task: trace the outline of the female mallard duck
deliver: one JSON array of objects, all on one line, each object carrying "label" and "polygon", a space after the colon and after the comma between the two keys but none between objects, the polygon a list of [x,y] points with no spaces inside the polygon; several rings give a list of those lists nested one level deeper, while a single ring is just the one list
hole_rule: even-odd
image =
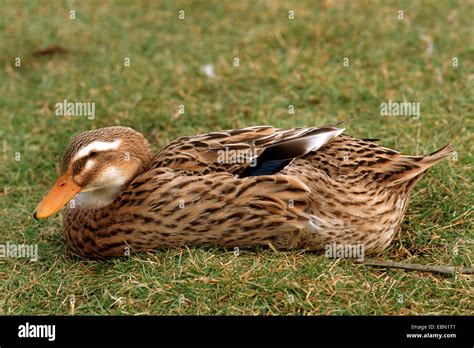
[{"label": "female mallard duck", "polygon": [[334,127],[279,129],[268,125],[179,138],[153,156],[145,138],[133,129],[124,127],[111,127],[88,131],[77,135],[65,150],[60,177],[53,188],[37,207],[34,216],[39,219],[51,216],[70,202],[65,210],[63,228],[66,240],[77,253],[88,257],[101,258],[123,255],[130,251],[143,251],[160,247],[190,245],[217,245],[229,247],[246,247],[271,244],[280,249],[302,248],[319,251],[329,244],[362,245],[366,253],[381,251],[387,247],[400,226],[406,210],[411,190],[430,167],[452,153],[451,144],[427,156],[408,156],[365,140],[341,134],[345,130]]}]

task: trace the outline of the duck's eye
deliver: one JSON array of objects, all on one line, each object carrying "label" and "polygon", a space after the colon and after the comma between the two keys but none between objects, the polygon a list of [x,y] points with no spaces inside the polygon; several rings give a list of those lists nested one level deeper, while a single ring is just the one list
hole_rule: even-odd
[{"label": "duck's eye", "polygon": [[89,157],[95,157],[97,154],[97,152],[93,151],[89,153]]}]

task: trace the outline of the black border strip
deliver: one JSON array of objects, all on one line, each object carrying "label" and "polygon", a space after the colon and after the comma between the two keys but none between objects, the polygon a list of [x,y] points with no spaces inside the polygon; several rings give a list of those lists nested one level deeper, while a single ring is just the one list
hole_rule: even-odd
[{"label": "black border strip", "polygon": [[[112,345],[177,344],[217,344],[224,345],[232,343],[253,344],[281,344],[290,345],[303,344],[356,345],[360,344],[393,345],[403,344],[428,346],[447,345],[451,347],[460,345],[472,347],[474,323],[473,317],[424,316],[420,317],[409,316],[361,317],[324,316],[312,317],[238,317],[158,316],[132,317],[128,316],[112,316],[108,317],[90,316],[60,317],[36,316],[0,316],[0,346],[4,348],[20,344],[39,346],[66,344],[89,344]],[[55,324],[55,339],[52,343],[46,338],[18,338],[19,326],[27,323],[36,325]],[[457,338],[407,338],[407,334],[455,334]]]}]

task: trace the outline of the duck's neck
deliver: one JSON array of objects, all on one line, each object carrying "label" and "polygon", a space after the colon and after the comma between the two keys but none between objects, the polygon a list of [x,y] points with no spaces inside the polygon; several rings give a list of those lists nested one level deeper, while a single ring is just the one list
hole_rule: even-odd
[{"label": "duck's neck", "polygon": [[[73,248],[75,252],[83,256],[94,258],[125,256],[132,250],[140,250],[141,240],[136,239],[142,237],[135,233],[135,227],[134,223],[136,216],[125,207],[118,209],[118,199],[115,199],[112,203],[104,207],[98,208],[88,208],[79,206],[65,208],[63,214],[63,233],[69,245]],[[97,199],[106,199],[105,196]]]}]

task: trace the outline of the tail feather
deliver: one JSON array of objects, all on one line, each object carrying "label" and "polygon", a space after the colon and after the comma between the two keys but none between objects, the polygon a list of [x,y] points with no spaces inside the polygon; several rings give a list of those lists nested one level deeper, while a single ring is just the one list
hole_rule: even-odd
[{"label": "tail feather", "polygon": [[455,152],[454,147],[452,144],[448,144],[443,147],[435,151],[427,156],[425,156],[425,163],[429,163],[429,167],[447,157],[452,155]]},{"label": "tail feather", "polygon": [[391,175],[387,184],[389,186],[394,186],[411,180],[415,178],[417,180],[412,181],[412,185],[416,183],[430,167],[453,154],[454,148],[452,144],[448,144],[428,155],[422,156],[403,156],[402,154],[397,166],[404,168]]}]

